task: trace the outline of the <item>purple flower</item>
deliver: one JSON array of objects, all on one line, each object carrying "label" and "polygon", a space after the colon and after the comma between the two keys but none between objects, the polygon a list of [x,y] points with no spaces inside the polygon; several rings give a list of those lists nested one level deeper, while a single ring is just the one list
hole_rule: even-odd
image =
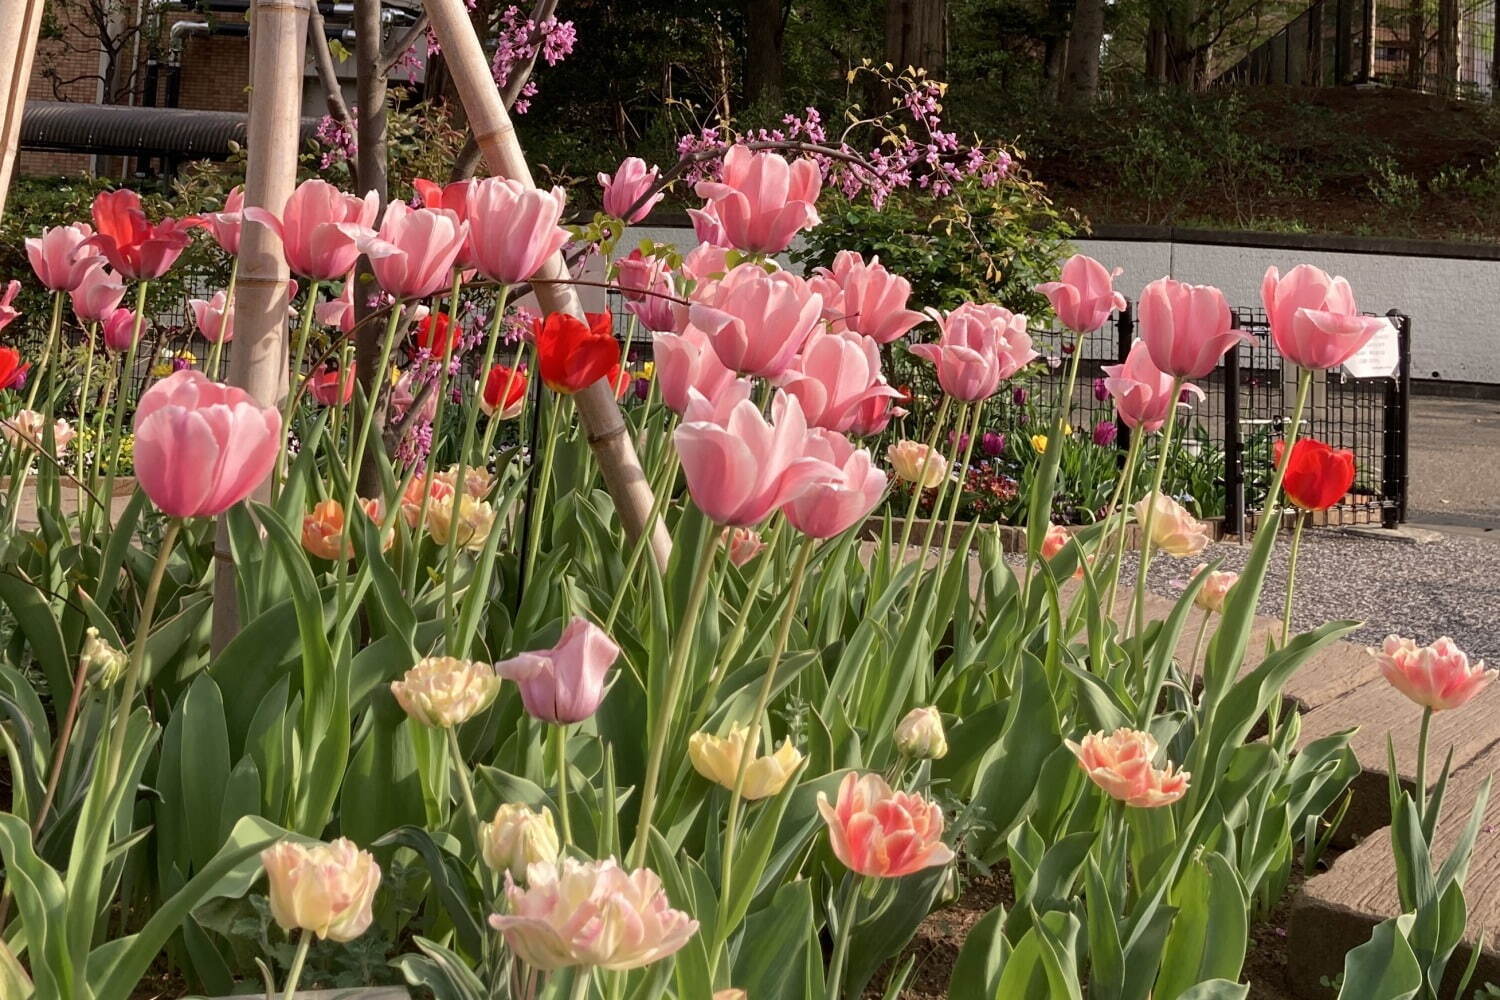
[{"label": "purple flower", "polygon": [[1096,377],[1093,381],[1093,393],[1095,400],[1103,402],[1108,399],[1110,394],[1104,377]]},{"label": "purple flower", "polygon": [[1102,448],[1112,447],[1116,442],[1118,430],[1114,420],[1101,420],[1093,429],[1092,435],[1093,443]]},{"label": "purple flower", "polygon": [[1029,397],[1029,392],[1023,387],[1016,387],[1012,393],[1012,400],[1015,406],[1025,406]]},{"label": "purple flower", "polygon": [[987,431],[981,436],[980,445],[983,454],[991,458],[999,457],[1005,450],[1006,439],[1004,434],[992,431]]},{"label": "purple flower", "polygon": [[644,378],[638,378],[634,380],[632,388],[635,396],[638,400],[646,400],[649,394],[651,384],[649,380]]},{"label": "purple flower", "polygon": [[970,440],[970,436],[966,434],[960,434],[956,431],[950,431],[948,437],[949,445],[956,451],[965,451],[969,446]]}]

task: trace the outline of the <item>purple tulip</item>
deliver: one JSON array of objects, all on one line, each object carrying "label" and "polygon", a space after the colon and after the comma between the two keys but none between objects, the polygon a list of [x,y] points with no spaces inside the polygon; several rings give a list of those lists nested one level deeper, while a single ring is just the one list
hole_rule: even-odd
[{"label": "purple tulip", "polygon": [[968,448],[970,440],[970,436],[966,434],[960,434],[956,431],[950,431],[948,437],[950,445],[955,451],[963,451]]},{"label": "purple tulip", "polygon": [[1012,400],[1015,406],[1022,406],[1026,405],[1029,395],[1028,391],[1023,387],[1016,387],[1012,393]]},{"label": "purple tulip", "polygon": [[992,431],[987,431],[981,437],[980,442],[981,452],[992,459],[998,457],[1004,452],[1006,440],[1004,434]]},{"label": "purple tulip", "polygon": [[1102,448],[1112,447],[1116,442],[1118,430],[1114,420],[1101,420],[1093,429],[1092,435],[1093,443]]},{"label": "purple tulip", "polygon": [[1093,394],[1096,401],[1104,401],[1108,399],[1110,395],[1105,378],[1101,377],[1096,377],[1093,381]]}]

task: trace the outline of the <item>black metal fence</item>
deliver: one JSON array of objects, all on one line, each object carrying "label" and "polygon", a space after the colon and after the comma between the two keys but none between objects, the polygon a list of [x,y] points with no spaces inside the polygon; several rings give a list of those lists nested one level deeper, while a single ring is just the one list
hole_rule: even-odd
[{"label": "black metal fence", "polygon": [[1217,83],[1244,85],[1336,86],[1355,83],[1376,83],[1464,98],[1493,100],[1497,94],[1497,74],[1500,70],[1500,35],[1497,31],[1496,0],[1318,0],[1216,78]]}]

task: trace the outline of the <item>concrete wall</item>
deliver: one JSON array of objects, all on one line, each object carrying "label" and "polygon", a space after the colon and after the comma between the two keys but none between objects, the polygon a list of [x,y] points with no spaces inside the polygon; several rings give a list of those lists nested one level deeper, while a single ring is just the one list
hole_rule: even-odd
[{"label": "concrete wall", "polygon": [[[1395,308],[1413,317],[1413,378],[1500,384],[1500,248],[1455,246],[1420,242],[1258,234],[1176,233],[1172,230],[1118,227],[1129,236],[1114,237],[1115,231],[1100,226],[1104,238],[1077,240],[1079,250],[1123,271],[1117,287],[1134,300],[1147,282],[1163,276],[1220,287],[1234,306],[1260,305],[1260,282],[1268,265],[1285,271],[1299,263],[1309,263],[1349,279],[1362,309],[1380,314]],[[632,231],[627,246],[642,238],[675,245],[685,252],[697,243],[689,227],[647,226]]]}]

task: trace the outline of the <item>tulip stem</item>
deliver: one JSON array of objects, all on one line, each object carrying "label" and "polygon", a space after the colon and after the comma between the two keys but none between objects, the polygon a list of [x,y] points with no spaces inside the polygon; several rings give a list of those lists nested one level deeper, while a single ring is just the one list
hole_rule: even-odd
[{"label": "tulip stem", "polygon": [[[918,481],[912,484],[913,490],[904,521],[898,550],[900,554],[899,559],[904,564],[913,525],[921,496],[925,489],[926,467],[926,458],[932,454],[945,422],[951,403],[951,396],[944,395],[928,438]],[[946,462],[944,474],[945,480],[947,475]]]},{"label": "tulip stem", "polygon": [[[444,338],[436,387],[436,400],[432,424],[431,444],[427,455],[426,486],[422,494],[418,526],[424,525],[431,494],[432,473],[436,466],[435,451],[442,431],[448,393],[447,384],[452,358],[453,343],[458,337],[457,312],[460,300],[463,273],[455,268],[451,287],[446,325],[440,322],[438,317],[430,317],[431,329]],[[456,617],[452,612],[452,582],[456,573],[452,563],[461,511],[461,502],[466,474],[462,466],[467,455],[460,455],[460,479],[455,482],[449,521],[449,545],[447,551],[449,562],[445,569],[443,614],[452,629]],[[430,340],[427,349],[431,353]],[[481,372],[481,394],[483,389]]]},{"label": "tulip stem", "polygon": [[42,375],[46,375],[48,386],[47,398],[50,398],[54,375],[54,367],[51,363],[52,355],[56,349],[61,325],[63,291],[55,290],[52,297],[52,308],[48,334],[37,370],[32,372],[25,408],[32,409],[42,382]]},{"label": "tulip stem", "polygon": [[570,993],[571,1000],[584,1000],[588,997],[591,975],[591,966],[578,966],[574,968],[574,977]]},{"label": "tulip stem", "polygon": [[126,357],[116,398],[110,434],[106,447],[109,463],[102,504],[103,508],[103,522],[106,529],[112,524],[114,485],[118,471],[120,442],[129,385],[132,380],[143,326],[149,281],[139,281],[137,288],[136,309],[131,339],[126,352]]},{"label": "tulip stem", "polygon": [[530,525],[530,538],[527,546],[525,567],[522,576],[523,586],[533,580],[536,561],[542,538],[549,533],[545,525],[545,511],[555,458],[559,419],[557,411],[561,401],[548,395],[540,404],[546,411],[546,433]]},{"label": "tulip stem", "polygon": [[1212,615],[1211,611],[1205,609],[1197,634],[1186,687],[1187,698],[1190,708],[1194,703],[1194,690],[1199,672],[1200,658],[1202,647]]},{"label": "tulip stem", "polygon": [[[304,303],[302,315],[292,353],[291,376],[292,381],[301,373],[306,346],[309,339],[315,304],[321,285],[320,281],[313,281],[309,287]],[[295,403],[298,398],[297,384],[289,384],[283,406],[276,478],[278,492],[286,473],[286,446],[289,438]],[[222,345],[223,325],[221,321],[221,339],[214,346],[210,365],[217,376],[218,352]],[[231,305],[228,295],[233,293],[233,286],[236,279],[238,260],[232,273],[230,291],[226,294],[225,313],[227,318]],[[336,399],[341,401],[345,375],[340,368],[336,390]]]},{"label": "tulip stem", "polygon": [[553,745],[557,773],[559,818],[561,823],[564,846],[571,846],[573,842],[568,797],[567,724],[558,724],[551,727],[550,739]]},{"label": "tulip stem", "polygon": [[1428,747],[1433,709],[1425,706],[1420,725],[1417,750],[1416,787],[1416,800],[1418,808],[1418,818],[1421,823],[1426,823],[1427,801],[1426,787]]},{"label": "tulip stem", "polygon": [[697,630],[699,614],[704,602],[716,560],[708,556],[716,535],[706,530],[695,561],[695,572],[667,668],[666,687],[650,731],[651,741],[642,789],[641,808],[631,852],[631,868],[641,867],[644,863],[649,844],[661,770],[671,723],[685,677],[687,662]]},{"label": "tulip stem", "polygon": [[300,933],[298,944],[291,966],[288,972],[284,991],[282,995],[282,1000],[294,1000],[296,991],[308,953],[312,938],[312,932],[304,928]]},{"label": "tulip stem", "polygon": [[1135,593],[1133,595],[1132,636],[1139,642],[1144,631],[1144,613],[1147,578],[1152,554],[1154,522],[1177,420],[1176,403],[1183,381],[1182,376],[1174,376],[1170,397],[1172,401],[1168,420],[1161,431],[1160,448],[1152,488],[1146,499],[1148,503],[1142,527]]},{"label": "tulip stem", "polygon": [[974,444],[977,439],[983,416],[985,401],[982,400],[972,405],[973,417],[964,446],[958,486],[954,492],[945,529],[942,551],[946,553],[951,545],[954,526],[966,483],[967,473],[972,456]]},{"label": "tulip stem", "polygon": [[[220,375],[223,351],[224,335],[230,325],[240,259],[236,255],[232,260],[231,270],[225,293],[225,300],[219,323],[218,338],[212,346],[207,365],[209,377],[217,382]],[[306,301],[305,308],[307,312],[311,313],[316,296],[317,286],[315,282]],[[294,387],[289,387],[288,395],[291,396]]]},{"label": "tulip stem", "polygon": [[840,999],[854,927],[857,921],[862,877],[855,876],[848,888],[847,897],[840,915],[835,937],[835,945],[830,965],[827,995],[831,1000]]},{"label": "tulip stem", "polygon": [[671,487],[678,470],[678,457],[674,448],[669,461],[667,471],[660,482],[653,484],[653,504],[645,526],[634,541],[621,579],[603,625],[604,631],[611,633],[625,597],[634,581],[635,572],[652,535],[651,527],[661,515],[671,494]]},{"label": "tulip stem", "polygon": [[182,520],[174,518],[167,523],[143,598],[136,631],[111,734],[106,759],[104,787],[112,787],[117,780],[131,708],[143,668],[147,643],[159,594],[173,548],[182,526]]},{"label": "tulip stem", "polygon": [[[950,471],[941,483],[926,525],[922,545],[918,554],[917,569],[908,593],[906,616],[908,620],[914,611],[921,582],[925,575],[927,559],[930,553],[944,502],[948,497],[950,482],[954,477]],[[943,549],[937,554],[936,562],[940,567],[948,557],[947,545],[951,542],[952,521],[956,518],[967,476],[968,464],[972,454],[973,437],[971,434],[957,470],[957,481],[950,504]],[[975,411],[982,412],[983,403],[963,402],[956,424],[960,442],[970,414]],[[919,680],[919,691],[925,691],[926,681],[925,676]],[[923,700],[922,694],[918,693],[918,701]]]},{"label": "tulip stem", "polygon": [[476,845],[482,839],[480,831],[481,825],[473,790],[473,778],[465,762],[455,726],[445,727],[449,752],[458,781],[463,808],[471,827],[471,832],[476,838]]},{"label": "tulip stem", "polygon": [[1294,523],[1293,537],[1289,554],[1287,584],[1283,610],[1280,642],[1284,649],[1289,641],[1295,589],[1295,581],[1303,530],[1307,520],[1307,511],[1299,511]]},{"label": "tulip stem", "polygon": [[[345,507],[346,514],[354,508],[365,458],[387,376],[397,328],[404,312],[397,303],[393,303],[390,310],[378,360],[376,370],[370,379],[371,390],[362,415],[357,436],[354,440],[348,475],[349,479]],[[342,403],[345,372],[340,368],[335,399]]]},{"label": "tulip stem", "polygon": [[[759,753],[763,717],[767,710],[780,660],[788,644],[792,622],[796,619],[798,604],[816,539],[810,536],[803,539],[793,570],[787,596],[787,602],[780,621],[769,661],[763,675],[739,760],[731,793],[726,824],[719,897],[723,902],[729,900],[745,783],[750,763]],[[728,914],[721,914],[717,930],[717,940],[712,963],[716,966],[718,956],[732,929],[725,918]]]},{"label": "tulip stem", "polygon": [[714,695],[738,652],[748,628],[749,619],[766,574],[774,560],[786,520],[778,518],[766,550],[757,556],[757,568],[747,588],[745,598],[730,635],[719,651],[716,664],[707,684],[702,702],[689,728],[690,732],[696,731],[702,724],[712,706]]},{"label": "tulip stem", "polygon": [[1120,494],[1117,512],[1115,503],[1111,504],[1106,520],[1118,513],[1120,521],[1118,528],[1111,527],[1114,537],[1114,555],[1110,570],[1111,575],[1106,614],[1106,618],[1112,618],[1116,602],[1121,565],[1127,535],[1130,501],[1145,435],[1138,430],[1131,438],[1124,471],[1120,481]]}]

